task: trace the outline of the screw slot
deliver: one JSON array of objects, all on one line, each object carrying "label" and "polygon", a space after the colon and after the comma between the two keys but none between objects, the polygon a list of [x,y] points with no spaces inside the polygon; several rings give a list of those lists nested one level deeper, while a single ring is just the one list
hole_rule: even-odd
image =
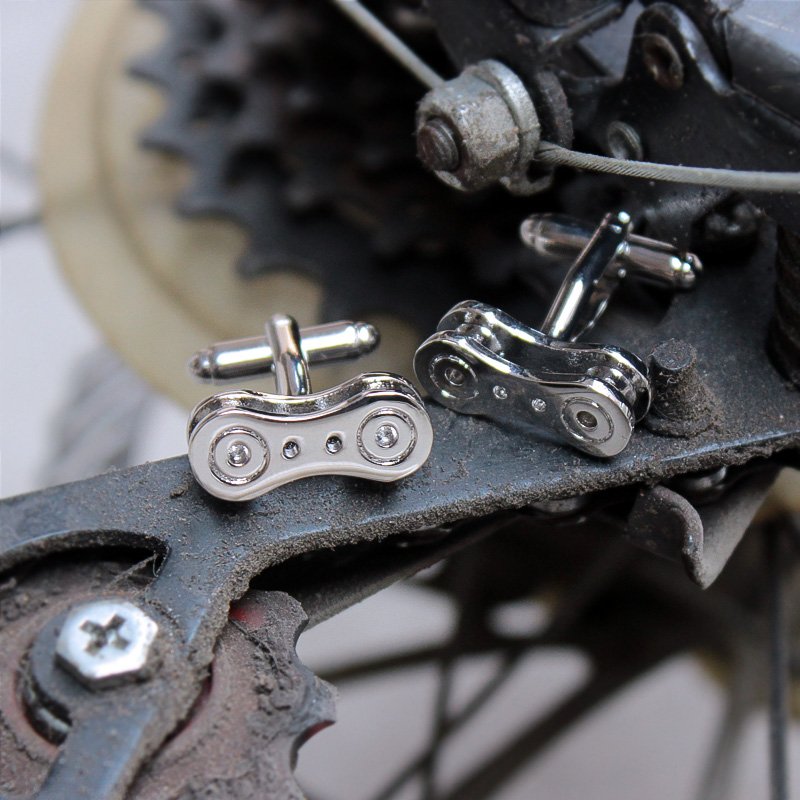
[{"label": "screw slot", "polygon": [[508,390],[504,387],[499,385],[495,385],[493,389],[493,393],[495,397],[500,400],[504,400],[508,398]]},{"label": "screw slot", "polygon": [[90,637],[83,649],[91,655],[95,655],[106,647],[124,650],[132,643],[121,634],[120,630],[127,620],[116,613],[107,623],[99,624],[88,619],[80,625],[80,629]]}]

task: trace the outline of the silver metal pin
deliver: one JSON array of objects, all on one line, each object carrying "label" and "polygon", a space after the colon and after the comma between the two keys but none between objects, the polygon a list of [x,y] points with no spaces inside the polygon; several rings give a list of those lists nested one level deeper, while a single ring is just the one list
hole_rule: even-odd
[{"label": "silver metal pin", "polygon": [[[189,368],[194,377],[206,381],[214,382],[233,381],[243,378],[272,372],[274,363],[273,350],[266,335],[219,342],[196,353],[189,362]],[[365,322],[340,321],[332,323],[306,327],[300,330],[300,352],[309,364],[347,360],[372,352],[379,343],[379,333],[375,327]]]},{"label": "silver metal pin", "polygon": [[630,216],[625,212],[606,215],[600,225],[589,239],[567,274],[540,329],[549,338],[565,341],[573,341],[592,327],[605,310],[621,276],[617,270],[609,268],[619,257],[626,244],[631,223]]},{"label": "silver metal pin", "polygon": [[293,318],[282,314],[276,314],[265,324],[266,337],[271,350],[277,391],[277,395],[302,396],[309,395],[311,391],[308,363],[301,350],[299,326]]},{"label": "silver metal pin", "polygon": [[[629,234],[625,244],[616,257],[617,266],[635,276],[663,287],[675,289],[689,289],[693,287],[698,276],[702,271],[702,263],[696,255],[682,252],[670,244],[634,234]],[[549,259],[572,259],[585,248],[594,234],[592,226],[565,215],[551,214],[534,214],[524,220],[519,230],[523,243],[540,255]]]}]

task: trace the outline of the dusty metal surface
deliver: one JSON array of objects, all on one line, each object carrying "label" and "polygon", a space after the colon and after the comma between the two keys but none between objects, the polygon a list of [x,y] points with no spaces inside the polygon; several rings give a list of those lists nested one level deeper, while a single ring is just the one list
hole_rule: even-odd
[{"label": "dusty metal surface", "polygon": [[[800,398],[762,355],[773,298],[768,262],[771,253],[764,249],[758,262],[710,271],[695,293],[678,298],[658,327],[633,331],[628,343],[645,352],[655,342],[679,335],[695,343],[704,380],[720,402],[720,426],[689,439],[666,439],[641,429],[623,454],[605,463],[511,429],[430,406],[436,441],[430,460],[417,474],[393,487],[376,487],[356,480],[320,478],[280,489],[259,500],[235,508],[206,496],[192,481],[185,458],[172,459],[5,501],[0,508],[0,547],[3,569],[60,548],[125,542],[154,549],[165,559],[160,572],[142,599],[176,632],[169,654],[176,667],[170,674],[170,703],[164,703],[158,681],[145,691],[120,690],[117,700],[131,717],[124,740],[100,737],[101,758],[120,767],[104,772],[101,794],[112,796],[130,783],[136,765],[167,735],[192,699],[226,617],[229,603],[244,592],[251,578],[271,565],[301,553],[369,540],[552,498],[573,496],[604,488],[660,482],[674,475],[742,462],[800,446]],[[72,771],[98,743],[96,725],[104,727],[108,709],[103,704],[85,702],[85,726],[75,725],[41,797],[55,796],[78,777]]]},{"label": "dusty metal surface", "polygon": [[[547,514],[502,515],[459,527],[450,535],[429,531],[413,546],[352,547],[295,560],[262,576],[241,602],[234,605],[216,646],[212,674],[186,721],[141,771],[126,796],[140,800],[182,798],[300,797],[291,775],[291,747],[332,718],[329,690],[296,661],[293,643],[305,616],[282,589],[298,597],[313,624],[399,576],[401,569],[419,567],[425,559],[455,554],[442,569],[426,577],[426,585],[453,600],[460,620],[450,639],[384,654],[356,655],[325,676],[339,684],[412,666],[438,665],[447,676],[460,659],[481,653],[497,655],[500,669],[487,686],[499,687],[536,648],[575,648],[592,664],[587,677],[557,707],[535,715],[510,741],[491,742],[479,763],[469,763],[455,788],[442,788],[435,798],[486,798],[612,696],[676,654],[700,648],[725,670],[738,668],[743,649],[763,662],[765,628],[761,621],[759,536],[755,534],[733,564],[733,573],[708,592],[699,591],[666,562],[651,558],[619,541],[620,525],[607,511],[587,518],[584,510],[555,519]],[[34,581],[21,570],[17,591],[7,591],[0,600],[3,628],[12,628],[11,647],[1,655],[6,666],[15,665],[43,622],[80,599],[113,590],[134,598],[152,581],[152,560],[112,567],[97,560],[101,550],[48,560],[33,566]],[[19,700],[6,691],[0,699],[0,735],[5,755],[15,756],[16,772],[4,762],[0,774],[3,788],[29,792],[41,781],[58,749],[32,730]],[[496,614],[508,603],[525,601],[533,606],[532,597],[548,597],[546,622],[526,632],[498,624]],[[439,746],[464,727],[494,694],[489,687],[480,690],[464,711],[440,720],[430,757],[436,760]],[[399,788],[425,770],[427,756],[415,755],[410,765],[390,777]],[[106,731],[118,724],[113,693],[107,699]],[[75,782],[66,796],[81,796],[85,786]],[[62,590],[53,598],[50,588],[54,581]],[[438,691],[447,693],[448,680],[444,677]]]},{"label": "dusty metal surface", "polygon": [[[185,458],[172,459],[5,501],[0,506],[0,571],[60,550],[121,544],[146,548],[159,556],[159,573],[141,592],[140,601],[163,628],[159,673],[152,681],[99,696],[54,671],[52,691],[71,712],[72,727],[39,796],[124,797],[140,768],[179,724],[194,703],[228,619],[229,607],[266,568],[302,554],[383,539],[494,512],[633,485],[651,486],[681,474],[739,464],[800,448],[800,399],[764,356],[773,300],[773,229],[764,225],[755,253],[716,253],[695,292],[667,303],[645,301],[636,292],[598,327],[598,336],[644,357],[670,338],[689,342],[697,352],[697,368],[715,408],[714,424],[693,435],[666,437],[640,429],[625,452],[610,461],[593,461],[514,425],[503,426],[430,407],[437,443],[425,468],[397,486],[379,487],[344,478],[315,478],[236,508],[207,496],[193,482]],[[398,215],[394,178],[406,155],[369,148],[387,137],[373,92],[384,88],[383,80],[368,81],[352,98],[369,133],[355,159],[363,173],[353,180],[348,146],[331,163],[319,157],[330,145],[330,137],[294,140],[278,123],[336,118],[335,130],[352,124],[347,103],[297,88],[326,88],[317,75],[282,93],[258,83],[252,63],[242,64],[243,44],[251,42],[247,15],[236,15],[233,2],[197,3],[203,13],[191,20],[177,13],[189,5],[154,1],[152,5],[172,16],[172,37],[144,70],[170,88],[171,105],[149,141],[194,159],[198,174],[181,207],[187,214],[222,212],[250,227],[255,240],[239,267],[247,275],[274,270],[275,230],[281,233],[277,249],[334,289],[326,300],[329,310],[362,294],[402,313],[412,304],[414,321],[423,322],[464,296],[464,262],[441,254],[469,250],[447,223],[458,217],[458,232],[485,218],[485,210],[422,208],[417,217]],[[626,84],[610,89],[596,128],[604,132],[629,103],[646,152],[695,156],[693,138],[708,108],[720,124],[703,128],[704,150],[722,159],[743,154],[778,166],[795,130],[781,122],[769,134],[737,123],[757,118],[750,103],[734,97],[684,16],[657,8],[639,25],[642,33],[682,39],[671,44],[681,62],[681,84],[688,92],[681,125],[665,125],[676,103],[649,85],[646,54],[633,49]],[[765,488],[759,484],[743,495],[741,508],[699,511],[673,490],[659,490],[648,512],[659,518],[667,506],[678,524],[652,533],[665,539],[653,548],[684,556],[698,583],[710,582],[730,553]],[[639,208],[652,226],[683,234],[720,198],[714,192],[658,192]],[[544,292],[517,292],[498,244],[481,251],[498,293],[516,295],[508,310],[523,319],[537,320]],[[38,635],[32,658],[49,665],[59,623],[55,618]],[[279,35],[260,52],[268,60],[292,57],[292,36]],[[314,17],[284,8],[283,22],[298,31]],[[543,107],[543,126],[557,129],[555,103]],[[404,265],[401,270],[374,269],[375,254]],[[568,206],[582,187],[578,180],[560,196]],[[772,204],[776,217],[789,218],[791,201]],[[341,601],[320,603],[320,616],[335,612]],[[540,99],[544,73],[528,76]],[[196,43],[195,51],[180,52],[182,34]],[[527,751],[544,745],[541,731],[527,742]],[[375,197],[382,199],[378,214],[363,216]],[[274,112],[272,129],[261,129],[267,110]],[[184,26],[204,21],[209,27],[187,33]],[[469,791],[494,779],[480,774]],[[560,85],[553,78],[550,95],[558,100]],[[411,208],[416,197],[414,185],[405,196]],[[346,274],[330,266],[348,259]],[[322,265],[310,263],[321,253],[331,260]],[[267,217],[277,221],[274,231],[261,225]],[[275,169],[276,150],[287,173]],[[557,38],[580,35],[580,26]],[[460,296],[443,300],[456,285]],[[375,586],[392,578],[377,574]]]},{"label": "dusty metal surface", "polygon": [[[295,752],[300,743],[335,719],[332,690],[300,663],[293,647],[307,619],[298,602],[282,592],[252,591],[234,607],[216,645],[212,672],[206,676],[201,693],[179,730],[139,774],[130,792],[140,800],[198,797],[237,798],[261,797],[302,798],[294,777]],[[53,710],[53,682],[61,676],[51,659],[41,659],[31,667],[25,652],[43,624],[82,600],[113,591],[133,599],[152,578],[152,563],[145,558],[139,563],[104,561],[99,551],[44,561],[18,573],[16,592],[5,591],[0,598],[0,629],[4,640],[3,674],[17,676],[22,692],[10,681],[0,696],[0,742],[4,757],[0,765],[0,787],[14,796],[33,793],[43,781],[69,726],[67,715]],[[108,697],[108,728],[115,727],[113,693]],[[70,785],[68,797],[80,797],[82,785]],[[55,733],[44,724],[54,720],[61,728]]]}]

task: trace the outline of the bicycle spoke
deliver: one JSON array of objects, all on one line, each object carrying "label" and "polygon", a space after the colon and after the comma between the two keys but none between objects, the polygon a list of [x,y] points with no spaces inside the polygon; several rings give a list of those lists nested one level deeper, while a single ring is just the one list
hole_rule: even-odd
[{"label": "bicycle spoke", "polygon": [[767,533],[767,568],[769,619],[770,659],[769,722],[770,775],[771,800],[789,800],[788,765],[788,743],[789,711],[788,686],[789,680],[789,652],[787,642],[788,634],[785,616],[782,565],[782,529],[775,525]]},{"label": "bicycle spoke", "polygon": [[484,610],[476,597],[475,590],[481,567],[480,552],[475,548],[463,553],[452,561],[454,568],[450,576],[450,583],[454,596],[461,599],[454,633],[442,653],[439,665],[439,682],[434,709],[432,737],[428,750],[428,755],[421,768],[423,787],[422,800],[434,800],[436,769],[439,752],[447,735],[448,713],[454,677],[458,659],[467,646],[482,629]]},{"label": "bicycle spoke", "polygon": [[470,603],[469,588],[474,585],[470,579],[470,564],[463,565],[454,579],[461,587],[462,604],[456,633],[440,659],[440,679],[436,701],[434,734],[429,748],[403,767],[376,796],[373,800],[389,800],[409,781],[421,775],[424,782],[423,798],[431,800],[435,797],[435,766],[439,751],[447,737],[465,725],[510,678],[515,665],[527,650],[553,643],[579,619],[584,609],[618,574],[629,561],[631,549],[626,543],[614,542],[605,551],[587,570],[569,594],[562,598],[546,629],[535,636],[506,642],[503,661],[498,671],[473,697],[460,713],[451,718],[446,715],[456,663],[453,656],[467,652],[467,645],[474,643],[475,622],[479,619],[480,611]]},{"label": "bicycle spoke", "polygon": [[0,236],[4,236],[12,232],[24,229],[24,228],[37,226],[41,224],[42,218],[39,212],[27,214],[0,220]]},{"label": "bicycle spoke", "polygon": [[428,665],[440,656],[442,648],[440,644],[432,644],[413,649],[375,658],[370,658],[329,670],[319,670],[323,678],[331,683],[338,684],[367,677],[386,672],[424,665]]},{"label": "bicycle spoke", "polygon": [[[444,737],[456,732],[471,720],[512,676],[514,667],[521,654],[515,653],[504,658],[497,671],[473,696],[465,707],[457,714],[447,720],[442,733]],[[396,794],[405,784],[417,776],[431,757],[430,751],[426,750],[400,769],[397,773],[372,800],[388,800]]]},{"label": "bicycle spoke", "polygon": [[696,800],[725,800],[729,793],[736,759],[745,723],[753,704],[752,687],[757,685],[757,679],[753,670],[758,668],[747,655],[742,654],[743,661],[736,670],[727,694],[727,700],[705,767]]},{"label": "bicycle spoke", "polygon": [[517,770],[529,763],[556,739],[595,707],[662,660],[660,656],[632,662],[613,672],[605,671],[595,672],[587,682],[560,703],[548,714],[537,721],[493,757],[466,777],[453,789],[443,796],[442,800],[486,800],[501,786],[511,779]]},{"label": "bicycle spoke", "polygon": [[588,604],[619,575],[620,571],[630,562],[634,552],[633,548],[624,541],[612,541],[597,559],[580,578],[577,584],[561,597],[557,608],[546,629],[540,638],[542,643],[556,640],[578,620]]},{"label": "bicycle spoke", "polygon": [[447,734],[448,709],[452,692],[453,681],[455,670],[455,658],[447,657],[441,663],[439,669],[439,680],[436,699],[434,706],[434,723],[430,745],[428,749],[428,757],[421,769],[423,785],[422,800],[435,800],[435,776],[438,757],[442,745]]}]

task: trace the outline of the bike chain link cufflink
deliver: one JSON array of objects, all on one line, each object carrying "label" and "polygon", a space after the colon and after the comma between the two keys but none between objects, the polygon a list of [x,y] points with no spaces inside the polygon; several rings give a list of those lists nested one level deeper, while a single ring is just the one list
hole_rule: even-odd
[{"label": "bike chain link cufflink", "polygon": [[271,372],[275,374],[277,395],[241,390],[218,393],[197,405],[190,416],[187,431],[190,467],[201,486],[216,497],[236,501],[250,500],[286,483],[315,475],[346,475],[384,482],[396,481],[417,471],[427,459],[433,443],[433,430],[422,400],[411,384],[402,377],[388,373],[365,373],[324,391],[312,393],[308,373],[309,364],[355,357],[374,349],[378,342],[377,330],[365,323],[339,322],[299,330],[294,318],[275,314],[266,325],[266,336],[220,343],[195,355],[189,366],[196,377],[208,380],[229,380]]},{"label": "bike chain link cufflink", "polygon": [[418,379],[434,399],[452,410],[512,423],[521,421],[551,429],[561,440],[593,456],[614,457],[628,445],[635,425],[647,412],[652,396],[646,365],[634,354],[610,345],[574,343],[575,339],[595,324],[625,274],[644,274],[652,281],[677,288],[691,286],[701,267],[696,257],[683,255],[667,244],[630,235],[630,216],[623,212],[607,215],[593,234],[567,218],[531,217],[522,224],[523,241],[550,255],[581,252],[567,274],[540,330],[528,327],[497,308],[470,300],[456,305],[441,320],[435,334],[427,339],[416,352],[414,366]]}]

